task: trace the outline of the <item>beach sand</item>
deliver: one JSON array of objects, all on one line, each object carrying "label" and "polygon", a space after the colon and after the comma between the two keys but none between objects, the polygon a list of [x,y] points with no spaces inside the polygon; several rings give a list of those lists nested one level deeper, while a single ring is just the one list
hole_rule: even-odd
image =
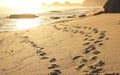
[{"label": "beach sand", "polygon": [[81,18],[77,18],[70,20],[64,20],[48,25],[46,25],[31,29],[18,31],[6,32],[0,33],[0,75],[115,75],[120,74],[120,22],[120,14],[102,14],[100,15],[87,17],[80,19]]}]

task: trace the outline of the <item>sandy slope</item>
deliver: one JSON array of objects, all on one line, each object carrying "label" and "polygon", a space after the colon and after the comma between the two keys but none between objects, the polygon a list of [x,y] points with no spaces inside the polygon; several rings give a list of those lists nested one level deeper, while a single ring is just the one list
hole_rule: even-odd
[{"label": "sandy slope", "polygon": [[58,74],[65,75],[82,75],[86,74],[91,75],[102,75],[116,73],[120,73],[120,43],[120,39],[119,41],[120,35],[120,14],[103,14],[101,15],[88,17],[81,19],[77,19],[70,21],[62,21],[49,25],[31,29],[29,30],[18,31],[12,32],[0,33],[0,75],[49,75],[47,74],[54,75],[60,75]]}]

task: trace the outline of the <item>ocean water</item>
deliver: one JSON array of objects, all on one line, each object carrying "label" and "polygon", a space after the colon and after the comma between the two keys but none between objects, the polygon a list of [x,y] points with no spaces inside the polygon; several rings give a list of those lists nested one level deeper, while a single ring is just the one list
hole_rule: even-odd
[{"label": "ocean water", "polygon": [[32,13],[30,12],[24,12],[20,10],[14,9],[11,8],[11,9],[0,10],[0,32],[3,31],[9,31],[18,30],[31,28],[36,27],[43,25],[47,25],[53,22],[58,21],[58,19],[51,19],[51,17],[57,17],[64,18],[68,16],[77,15],[85,14],[86,12],[94,10],[96,8],[87,8],[83,7],[69,8],[65,8],[61,7],[63,8],[41,8],[36,12],[32,12],[36,15],[40,17],[36,18],[30,19],[15,19],[5,18],[12,14],[16,14],[27,13]]}]

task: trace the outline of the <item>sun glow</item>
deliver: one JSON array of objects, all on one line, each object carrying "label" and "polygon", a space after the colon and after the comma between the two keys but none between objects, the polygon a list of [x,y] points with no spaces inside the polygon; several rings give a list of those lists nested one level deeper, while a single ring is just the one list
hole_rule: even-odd
[{"label": "sun glow", "polygon": [[41,4],[43,3],[39,0],[11,0],[9,4],[7,5],[10,6],[19,10],[20,12],[18,13],[35,13],[40,12],[39,9],[43,6]]},{"label": "sun glow", "polygon": [[38,23],[39,19],[19,19],[16,23],[17,29],[26,29],[35,27],[39,26],[39,21]]}]

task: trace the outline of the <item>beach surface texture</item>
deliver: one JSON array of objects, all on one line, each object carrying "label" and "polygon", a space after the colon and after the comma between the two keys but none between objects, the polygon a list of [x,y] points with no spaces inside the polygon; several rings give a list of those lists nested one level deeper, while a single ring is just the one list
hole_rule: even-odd
[{"label": "beach surface texture", "polygon": [[0,75],[119,75],[120,73],[120,14],[103,14],[99,15],[87,17],[82,18],[82,19],[78,18],[66,20],[62,20],[51,24],[49,25],[44,25],[36,28],[24,30],[7,32],[1,32],[0,35]]}]

